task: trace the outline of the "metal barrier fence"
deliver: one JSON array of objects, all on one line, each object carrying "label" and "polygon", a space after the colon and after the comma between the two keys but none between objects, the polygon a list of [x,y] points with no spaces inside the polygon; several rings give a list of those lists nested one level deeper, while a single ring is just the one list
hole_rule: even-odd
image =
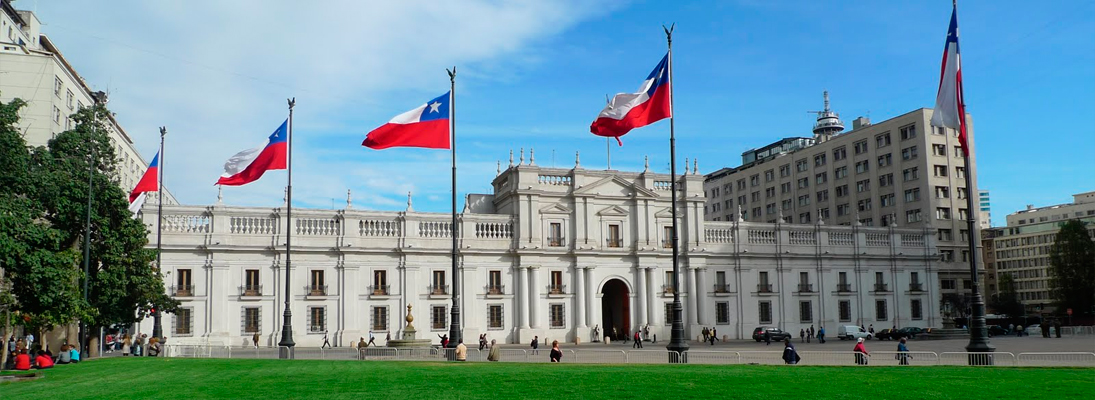
[{"label": "metal barrier fence", "polygon": [[[1015,354],[1008,352],[978,353],[962,352],[908,352],[874,351],[867,358],[867,366],[927,366],[942,365],[965,366],[1080,367],[1095,368],[1095,352],[1032,352]],[[687,351],[683,358],[680,353],[663,350],[604,350],[564,349],[561,363],[606,364],[659,364],[685,362],[692,364],[755,365],[783,365],[782,351]],[[319,360],[411,361],[444,361],[455,360],[455,350],[435,347],[414,348],[368,347],[363,349],[347,348],[295,348],[291,350],[294,359]],[[205,358],[277,359],[286,348],[263,348],[193,345],[166,345],[164,357]],[[847,351],[801,351],[799,365],[822,366],[857,366],[855,353]],[[549,363],[550,349],[536,349],[500,348],[499,362]],[[481,351],[475,348],[468,348],[466,362],[488,362],[489,349]]]}]

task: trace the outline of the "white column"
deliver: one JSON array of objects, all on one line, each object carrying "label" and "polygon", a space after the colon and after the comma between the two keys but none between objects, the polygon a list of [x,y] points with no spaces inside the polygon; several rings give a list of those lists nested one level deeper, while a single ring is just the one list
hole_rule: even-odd
[{"label": "white column", "polygon": [[654,324],[656,312],[655,311],[658,304],[655,297],[656,293],[656,285],[654,281],[656,268],[652,267],[648,267],[644,269],[643,273],[650,273],[646,282],[647,286],[646,294],[647,296],[647,309],[643,311],[647,312],[647,320],[649,324]]},{"label": "white column", "polygon": [[576,303],[575,307],[576,321],[577,328],[587,328],[585,304],[588,294],[586,290],[585,279],[585,267],[579,267],[581,266],[575,268],[576,281],[575,290]]},{"label": "white column", "polygon": [[637,323],[640,328],[648,324],[647,309],[647,295],[648,289],[646,283],[646,276],[645,268],[636,267],[637,283],[635,286],[637,291],[636,296],[638,301],[637,314]]},{"label": "white column", "polygon": [[585,306],[585,325],[587,326],[593,324],[592,320],[593,316],[594,299],[597,298],[593,289],[594,285],[592,278],[593,267],[587,266],[582,269],[582,273],[589,276],[586,277],[585,285],[581,288],[586,294],[587,300]]},{"label": "white column", "polygon": [[518,300],[518,314],[520,318],[520,329],[529,329],[529,319],[527,269],[524,265],[516,267],[518,278],[518,292],[516,296]]},{"label": "white column", "polygon": [[696,302],[699,315],[699,323],[706,326],[711,325],[709,311],[707,307],[706,295],[708,286],[705,275],[707,270],[703,268],[699,268],[695,270],[697,277],[696,279],[698,288]]},{"label": "white column", "polygon": [[528,308],[531,321],[530,322],[532,328],[540,328],[539,301],[539,293],[538,266],[531,266],[528,268],[530,276],[530,284],[531,286],[529,292],[530,295]]},{"label": "white column", "polygon": [[690,268],[685,268],[684,274],[687,279],[688,289],[688,301],[685,305],[687,312],[687,322],[694,325],[698,324],[696,302],[694,299],[698,299],[694,270]]}]

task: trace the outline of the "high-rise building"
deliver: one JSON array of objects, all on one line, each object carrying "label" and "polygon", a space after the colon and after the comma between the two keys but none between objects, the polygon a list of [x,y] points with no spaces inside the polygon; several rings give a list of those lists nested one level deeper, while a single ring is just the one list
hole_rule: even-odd
[{"label": "high-rise building", "polygon": [[[15,10],[9,0],[0,0],[0,100],[6,103],[18,98],[28,103],[20,112],[19,129],[24,132],[24,138],[29,146],[44,146],[59,133],[74,128],[74,122],[71,116],[83,107],[107,102],[107,92],[94,90],[87,84],[48,36],[41,32],[42,25],[33,11]],[[117,157],[116,182],[126,192],[133,188],[149,165],[137,150],[131,138],[112,115],[108,115],[107,129]],[[164,203],[177,204],[174,198],[166,189]],[[157,192],[148,193],[148,201],[155,204]]]},{"label": "high-rise building", "polygon": [[786,223],[811,224],[821,220],[830,225],[889,226],[919,228],[936,236],[940,260],[938,265],[941,293],[966,294],[970,288],[967,218],[978,216],[967,209],[966,195],[978,193],[977,188],[967,189],[963,174],[972,173],[971,180],[976,186],[975,138],[971,118],[967,118],[972,165],[967,169],[955,130],[930,126],[932,109],[918,109],[879,123],[861,117],[854,120],[852,132],[841,133],[844,125],[830,108],[826,95],[825,110],[818,112],[812,138],[786,138],[767,146],[744,152],[742,166],[721,169],[705,176],[705,219],[712,221],[732,221],[740,219],[755,222],[774,222],[781,219]]},{"label": "high-rise building", "polygon": [[995,274],[997,279],[1004,274],[1010,274],[1014,279],[1020,300],[1030,312],[1049,312],[1052,304],[1049,255],[1061,225],[1070,220],[1079,220],[1084,224],[1095,241],[1095,191],[1073,195],[1075,202],[1036,208],[1028,205],[1027,209],[1007,215],[1008,227],[996,228],[997,233],[993,240],[995,255]]},{"label": "high-rise building", "polygon": [[979,210],[979,214],[977,222],[979,223],[979,227],[983,230],[991,227],[991,205],[990,194],[988,190],[978,190]]}]

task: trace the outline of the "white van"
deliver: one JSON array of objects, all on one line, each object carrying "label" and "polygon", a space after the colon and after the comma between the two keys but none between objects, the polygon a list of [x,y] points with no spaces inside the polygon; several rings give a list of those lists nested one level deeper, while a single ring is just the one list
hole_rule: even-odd
[{"label": "white van", "polygon": [[840,340],[854,340],[858,338],[864,338],[868,340],[872,339],[872,335],[858,326],[850,325],[846,325],[842,326],[839,326],[837,335]]}]

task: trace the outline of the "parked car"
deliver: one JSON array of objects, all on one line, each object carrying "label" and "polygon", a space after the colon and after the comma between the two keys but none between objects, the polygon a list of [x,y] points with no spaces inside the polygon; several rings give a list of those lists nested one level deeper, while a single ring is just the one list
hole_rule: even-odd
[{"label": "parked car", "polygon": [[765,327],[756,327],[753,332],[752,338],[758,342],[764,341],[765,337],[764,335],[767,330],[770,336],[772,341],[781,341],[793,337],[790,333],[782,331],[781,329],[773,327]]},{"label": "parked car", "polygon": [[852,325],[839,326],[837,336],[842,340],[854,340],[858,338],[864,338],[869,340],[874,336],[870,333],[858,326]]},{"label": "parked car", "polygon": [[911,339],[915,339],[919,335],[928,333],[930,331],[917,327],[905,327],[900,329],[893,335],[895,339],[904,338]]},{"label": "parked car", "polygon": [[1032,325],[1024,327],[1024,335],[1025,335],[1029,336],[1032,332],[1036,335],[1041,335],[1041,328],[1040,324],[1032,324]]},{"label": "parked car", "polygon": [[899,331],[894,329],[886,328],[876,332],[875,337],[879,340],[895,340],[901,338],[898,336],[893,336],[899,333]]}]

